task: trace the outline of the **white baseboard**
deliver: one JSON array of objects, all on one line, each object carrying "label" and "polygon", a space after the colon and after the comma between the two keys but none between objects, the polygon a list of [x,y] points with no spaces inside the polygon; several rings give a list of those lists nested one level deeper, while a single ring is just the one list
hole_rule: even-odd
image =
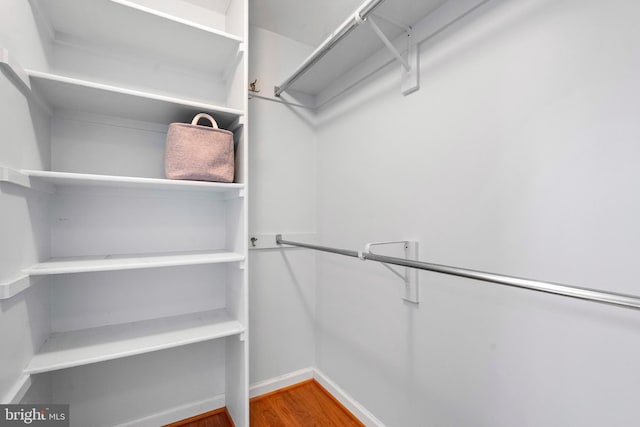
[{"label": "white baseboard", "polygon": [[279,389],[310,379],[314,377],[312,368],[306,368],[260,382],[250,385],[250,398],[266,394]]},{"label": "white baseboard", "polygon": [[367,426],[382,427],[386,426],[362,405],[317,368],[306,368],[254,384],[250,388],[250,396],[251,398],[265,394],[313,378],[321,385],[337,400],[359,420]]},{"label": "white baseboard", "polygon": [[[321,385],[359,420],[367,426],[385,427],[383,423],[362,405],[317,368],[305,368],[251,385],[249,394],[251,398],[272,392],[313,378]],[[115,427],[155,427],[202,414],[225,406],[225,396],[221,394],[204,400],[168,409],[162,412],[120,424]],[[31,376],[24,376],[16,383],[6,401],[14,403],[22,397],[31,384]]]},{"label": "white baseboard", "polygon": [[155,427],[167,424],[198,415],[217,409],[221,408],[225,406],[225,395],[221,394],[208,399],[168,409],[165,411],[135,420],[129,421],[118,425],[115,427]]},{"label": "white baseboard", "polygon": [[367,426],[384,427],[386,426],[361,404],[318,369],[313,367],[314,379],[321,385],[348,410],[359,420]]}]

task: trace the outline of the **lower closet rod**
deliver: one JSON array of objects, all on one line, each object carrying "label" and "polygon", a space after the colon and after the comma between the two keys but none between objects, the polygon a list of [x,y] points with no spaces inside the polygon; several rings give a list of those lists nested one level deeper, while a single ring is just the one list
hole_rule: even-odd
[{"label": "lower closet rod", "polygon": [[510,276],[455,267],[374,254],[370,252],[362,252],[328,247],[298,242],[283,240],[279,233],[276,237],[276,244],[294,246],[359,258],[363,260],[368,260],[408,267],[483,281],[569,297],[613,305],[621,307],[640,309],[640,298],[635,296],[601,291],[592,289],[577,287]]}]

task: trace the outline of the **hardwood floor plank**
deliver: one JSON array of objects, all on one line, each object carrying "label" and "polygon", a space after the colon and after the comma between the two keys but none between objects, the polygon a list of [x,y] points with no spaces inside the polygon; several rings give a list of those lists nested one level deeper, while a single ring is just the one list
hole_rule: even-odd
[{"label": "hardwood floor plank", "polygon": [[186,419],[163,426],[165,427],[235,427],[225,407],[211,411]]},{"label": "hardwood floor plank", "polygon": [[[250,403],[250,427],[363,427],[364,425],[317,382],[312,379],[253,398]],[[171,424],[164,427],[234,427],[225,407],[217,410]]]},{"label": "hardwood floor plank", "polygon": [[348,426],[359,427],[364,425],[359,421],[318,383],[314,380],[310,380],[255,398],[251,400],[251,427],[303,427],[310,426],[327,427],[334,426],[339,427]]}]

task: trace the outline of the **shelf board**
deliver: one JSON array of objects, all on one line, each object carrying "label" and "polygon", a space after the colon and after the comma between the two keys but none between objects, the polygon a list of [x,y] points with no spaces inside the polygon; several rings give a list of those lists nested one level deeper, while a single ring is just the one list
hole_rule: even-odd
[{"label": "shelf board", "polygon": [[23,273],[33,276],[93,272],[139,269],[219,263],[239,262],[244,260],[244,256],[238,253],[225,251],[194,251],[192,252],[183,252],[155,254],[117,255],[70,257],[52,258],[48,261],[36,264],[23,270]]},{"label": "shelf board", "polygon": [[28,0],[44,19],[48,26],[50,35],[54,40],[62,37],[65,43],[70,36],[77,44],[88,44],[107,51],[128,52],[134,55],[152,56],[154,62],[183,68],[187,67],[209,73],[221,73],[237,53],[240,45],[243,41],[241,37],[210,27],[184,19],[125,0],[57,0],[53,2],[49,0]]},{"label": "shelf board", "polygon": [[123,188],[170,190],[202,191],[215,192],[225,192],[238,191],[244,189],[244,184],[181,180],[119,176],[76,173],[35,170],[20,170],[19,172],[29,177],[44,182],[56,185],[67,186],[101,186]]},{"label": "shelf board", "polygon": [[242,110],[185,99],[162,95],[59,75],[31,70],[26,70],[29,76],[32,89],[46,101],[51,107],[81,111],[136,120],[166,124],[174,122],[190,123],[193,117],[200,112],[207,112],[213,115],[221,128],[228,128],[243,114]]},{"label": "shelf board", "polygon": [[[312,95],[317,95],[346,73],[385,47],[380,40],[366,22],[356,28],[337,44],[296,81],[288,89]],[[423,19],[428,15],[446,2],[446,0],[426,0],[422,1],[408,0],[386,0],[373,12],[374,20],[376,15],[391,18],[396,22],[411,26]],[[390,40],[394,40],[404,32],[403,28],[390,24],[382,19],[376,19],[376,22]]]},{"label": "shelf board", "polygon": [[76,331],[56,333],[51,334],[24,370],[26,374],[34,374],[69,368],[151,352],[241,334],[245,330],[240,322],[229,315],[224,309],[123,324],[105,326]]}]

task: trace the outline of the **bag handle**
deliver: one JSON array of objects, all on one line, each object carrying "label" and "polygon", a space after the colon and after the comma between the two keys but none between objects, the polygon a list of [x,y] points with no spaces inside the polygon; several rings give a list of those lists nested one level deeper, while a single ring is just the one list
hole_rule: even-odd
[{"label": "bag handle", "polygon": [[214,118],[210,115],[206,113],[198,113],[193,119],[191,123],[193,125],[197,125],[199,120],[202,118],[205,118],[209,120],[211,124],[214,129],[218,129],[218,127],[217,123]]}]

